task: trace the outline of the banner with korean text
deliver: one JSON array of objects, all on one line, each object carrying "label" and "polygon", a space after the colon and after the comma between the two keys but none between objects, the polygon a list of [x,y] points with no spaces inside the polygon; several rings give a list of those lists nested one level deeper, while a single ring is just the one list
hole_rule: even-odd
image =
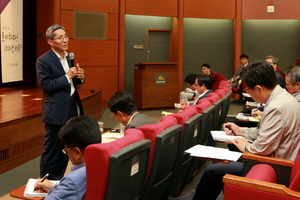
[{"label": "banner with korean text", "polygon": [[0,0],[0,7],[1,11],[0,15],[1,21],[1,61],[2,83],[14,82],[23,80],[23,19],[23,0]]}]

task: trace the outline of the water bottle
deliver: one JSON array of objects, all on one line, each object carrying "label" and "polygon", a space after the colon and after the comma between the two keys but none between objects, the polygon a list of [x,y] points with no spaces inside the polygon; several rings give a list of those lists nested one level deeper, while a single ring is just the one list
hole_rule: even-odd
[{"label": "water bottle", "polygon": [[120,123],[120,133],[123,134],[124,134],[125,128],[125,126],[124,125]]}]

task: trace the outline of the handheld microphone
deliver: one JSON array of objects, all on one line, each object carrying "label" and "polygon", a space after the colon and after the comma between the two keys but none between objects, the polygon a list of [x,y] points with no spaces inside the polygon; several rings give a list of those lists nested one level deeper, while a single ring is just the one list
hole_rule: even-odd
[{"label": "handheld microphone", "polygon": [[74,67],[75,66],[74,61],[74,56],[75,56],[73,52],[71,52],[70,54],[69,52],[69,56],[71,63],[71,67]]}]

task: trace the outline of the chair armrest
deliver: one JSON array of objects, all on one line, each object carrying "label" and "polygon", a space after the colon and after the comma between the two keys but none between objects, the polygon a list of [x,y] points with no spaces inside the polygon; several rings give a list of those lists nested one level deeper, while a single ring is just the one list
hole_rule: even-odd
[{"label": "chair armrest", "polygon": [[[292,197],[299,198],[300,198],[300,192],[297,192],[290,189],[283,185],[279,184],[266,182],[264,181],[256,180],[238,176],[227,174],[223,177],[223,181],[225,184],[230,184],[238,186],[245,188],[249,188],[257,190],[279,194]],[[225,196],[226,194],[226,189],[225,191]]]},{"label": "chair armrest", "polygon": [[269,163],[285,166],[289,167],[293,167],[294,163],[294,161],[274,157],[266,156],[262,156],[246,152],[244,152],[242,156],[242,158],[251,160],[255,160],[257,161]]}]

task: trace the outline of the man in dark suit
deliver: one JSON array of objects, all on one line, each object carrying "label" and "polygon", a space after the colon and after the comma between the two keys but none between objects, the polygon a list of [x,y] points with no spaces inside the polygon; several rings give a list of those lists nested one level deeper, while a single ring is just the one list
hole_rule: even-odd
[{"label": "man in dark suit", "polygon": [[196,96],[194,100],[192,101],[180,101],[181,108],[183,108],[186,106],[194,105],[198,104],[199,100],[200,100],[207,97],[211,93],[213,93],[212,89],[212,85],[213,85],[211,77],[208,75],[200,74],[200,76],[199,74],[195,80],[194,86],[196,90]]},{"label": "man in dark suit", "polygon": [[131,128],[136,128],[143,125],[152,124],[156,123],[156,121],[152,118],[143,114],[138,113],[137,107],[131,94],[125,91],[119,91],[115,93],[114,93],[108,101],[108,107],[113,114],[113,118],[115,119],[125,126],[125,130]]},{"label": "man in dark suit", "polygon": [[77,62],[76,67],[71,66],[71,62],[67,52],[69,39],[66,33],[65,28],[59,25],[51,25],[46,32],[47,43],[51,46],[51,50],[45,53],[38,58],[36,64],[37,77],[43,92],[42,120],[45,124],[45,133],[43,147],[40,164],[40,177],[42,177],[49,172],[49,179],[60,179],[63,177],[68,161],[68,157],[61,152],[64,147],[58,137],[58,133],[60,129],[65,123],[69,119],[75,116],[82,115],[84,114],[82,104],[77,89],[77,85],[83,83],[84,79],[84,72],[82,68],[80,68]]}]

